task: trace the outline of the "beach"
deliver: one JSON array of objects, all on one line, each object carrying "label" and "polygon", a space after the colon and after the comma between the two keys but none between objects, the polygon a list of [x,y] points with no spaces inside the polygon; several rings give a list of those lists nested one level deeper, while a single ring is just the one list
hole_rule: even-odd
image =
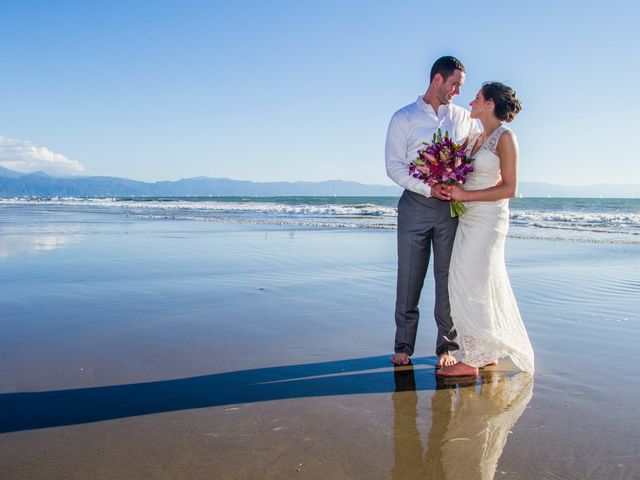
[{"label": "beach", "polygon": [[531,234],[530,226],[516,226],[506,245],[507,268],[536,356],[535,377],[509,370],[508,361],[486,369],[476,382],[438,382],[434,374],[433,280],[430,267],[421,305],[422,315],[413,367],[394,369],[388,361],[393,348],[396,256],[393,220],[369,216],[358,225],[319,212],[312,223],[291,221],[291,212],[267,213],[269,219],[195,218],[193,206],[183,215],[115,208],[107,204],[13,202],[0,205],[0,465],[5,479],[57,478],[376,479],[446,478],[485,479],[640,479],[640,439],[637,401],[640,391],[636,368],[640,355],[640,245],[636,237],[620,231],[576,230],[565,236]]}]

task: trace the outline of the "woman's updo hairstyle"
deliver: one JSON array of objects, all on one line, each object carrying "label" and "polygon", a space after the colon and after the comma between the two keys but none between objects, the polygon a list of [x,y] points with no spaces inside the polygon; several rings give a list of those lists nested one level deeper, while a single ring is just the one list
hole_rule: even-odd
[{"label": "woman's updo hairstyle", "polygon": [[516,96],[516,92],[511,87],[499,82],[488,82],[483,84],[481,91],[485,100],[493,100],[495,107],[494,112],[496,116],[500,121],[511,122],[522,109],[522,105],[520,101]]}]

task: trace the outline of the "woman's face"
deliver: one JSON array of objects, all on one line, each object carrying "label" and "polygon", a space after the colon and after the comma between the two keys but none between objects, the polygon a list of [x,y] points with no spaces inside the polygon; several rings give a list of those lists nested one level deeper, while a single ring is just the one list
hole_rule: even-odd
[{"label": "woman's face", "polygon": [[479,90],[474,100],[470,101],[471,110],[470,114],[471,118],[478,118],[484,112],[492,108],[492,101],[485,99],[482,93],[482,90]]}]

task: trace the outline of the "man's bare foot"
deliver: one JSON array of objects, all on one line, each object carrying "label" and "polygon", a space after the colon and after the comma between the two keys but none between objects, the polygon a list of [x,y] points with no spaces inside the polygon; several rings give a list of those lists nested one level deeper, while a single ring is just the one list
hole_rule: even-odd
[{"label": "man's bare foot", "polygon": [[409,365],[410,363],[410,358],[408,354],[404,353],[395,353],[390,359],[391,362],[395,365]]},{"label": "man's bare foot", "polygon": [[458,362],[457,361],[453,356],[448,353],[444,353],[438,356],[438,366],[439,368],[451,366],[456,364]]},{"label": "man's bare foot", "polygon": [[459,362],[454,365],[442,367],[435,374],[446,377],[455,377],[472,376],[476,376],[480,373],[478,369],[467,364],[463,362]]}]

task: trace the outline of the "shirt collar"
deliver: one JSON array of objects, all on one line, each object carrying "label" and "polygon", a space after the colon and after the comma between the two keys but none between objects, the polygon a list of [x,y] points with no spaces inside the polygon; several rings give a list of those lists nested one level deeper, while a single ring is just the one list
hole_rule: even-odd
[{"label": "shirt collar", "polygon": [[[425,102],[422,95],[419,95],[416,101],[416,106],[421,110],[427,113],[431,114],[435,113],[436,115],[439,113],[434,111],[433,107]],[[444,104],[439,107],[439,111],[446,114],[450,108],[450,104]]]}]

